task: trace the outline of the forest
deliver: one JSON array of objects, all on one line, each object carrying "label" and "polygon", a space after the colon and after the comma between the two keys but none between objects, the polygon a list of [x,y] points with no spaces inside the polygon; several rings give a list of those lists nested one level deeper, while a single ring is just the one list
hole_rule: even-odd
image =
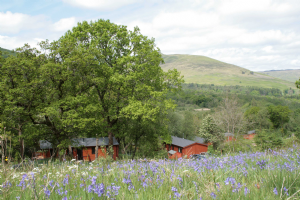
[{"label": "forest", "polygon": [[300,135],[300,104],[298,91],[291,88],[283,91],[273,88],[246,87],[240,86],[220,86],[208,84],[195,84],[191,83],[182,85],[182,90],[177,93],[169,93],[168,98],[172,99],[178,105],[175,111],[169,114],[169,132],[173,135],[183,137],[183,132],[186,138],[191,139],[196,136],[206,137],[200,134],[199,130],[204,126],[203,122],[205,118],[209,117],[213,118],[211,123],[218,127],[218,132],[223,133],[227,132],[232,133],[241,140],[234,143],[220,143],[219,148],[228,150],[234,147],[243,151],[248,151],[248,148],[243,149],[244,143],[249,143],[249,141],[241,139],[248,131],[255,130],[258,134],[256,143],[258,144],[267,139],[270,143],[268,147],[273,148],[283,146],[286,138],[294,137],[296,143]]},{"label": "forest", "polygon": [[[21,161],[39,149],[39,140],[51,141],[57,152],[63,152],[70,144],[71,139],[89,137],[108,137],[110,146],[115,136],[120,145],[120,152],[122,156],[139,157],[149,157],[166,156],[162,143],[170,141],[170,136],[175,136],[192,139],[196,136],[202,137],[208,142],[214,143],[212,152],[223,152],[230,151],[234,147],[236,151],[246,150],[243,142],[223,144],[223,136],[224,132],[233,133],[237,139],[251,130],[256,130],[258,134],[256,144],[262,148],[280,147],[285,144],[286,139],[291,137],[300,138],[300,98],[298,89],[289,88],[282,90],[274,88],[235,86],[223,86],[211,84],[202,84],[184,83],[183,78],[176,69],[165,72],[161,69],[160,64],[164,63],[161,52],[155,45],[154,40],[142,35],[137,27],[132,31],[128,30],[126,26],[118,25],[104,20],[88,23],[83,21],[56,41],[51,42],[45,41],[39,43],[41,51],[26,44],[13,53],[3,54],[0,58],[0,115],[2,143],[2,161],[5,155],[15,162]],[[265,141],[269,141],[268,145],[263,145]],[[295,84],[299,89],[299,81]]]}]

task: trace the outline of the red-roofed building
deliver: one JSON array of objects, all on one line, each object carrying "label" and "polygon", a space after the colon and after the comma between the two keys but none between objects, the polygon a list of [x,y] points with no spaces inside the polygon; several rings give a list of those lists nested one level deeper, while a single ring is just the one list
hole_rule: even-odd
[{"label": "red-roofed building", "polygon": [[208,146],[207,144],[200,143],[190,140],[173,136],[171,136],[172,138],[172,143],[170,144],[166,144],[166,149],[169,153],[169,158],[177,158],[187,156],[187,158],[194,154],[200,154],[204,152],[207,152]]}]

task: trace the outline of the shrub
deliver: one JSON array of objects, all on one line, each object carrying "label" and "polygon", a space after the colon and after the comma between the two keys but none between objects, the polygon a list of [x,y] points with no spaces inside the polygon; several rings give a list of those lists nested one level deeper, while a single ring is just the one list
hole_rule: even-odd
[{"label": "shrub", "polygon": [[243,138],[240,138],[235,141],[231,141],[225,142],[219,147],[222,149],[223,153],[236,152],[249,152],[256,151],[256,148],[253,140],[247,140]]},{"label": "shrub", "polygon": [[260,148],[262,150],[270,149],[274,148],[278,148],[282,146],[283,142],[282,138],[281,138],[274,133],[267,130],[263,130],[257,134],[254,140],[258,148]]}]

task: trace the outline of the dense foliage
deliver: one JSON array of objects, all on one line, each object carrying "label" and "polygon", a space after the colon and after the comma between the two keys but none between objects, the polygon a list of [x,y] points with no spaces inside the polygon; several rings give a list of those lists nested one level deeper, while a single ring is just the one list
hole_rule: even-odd
[{"label": "dense foliage", "polygon": [[[173,99],[177,104],[176,112],[169,116],[170,120],[169,127],[177,127],[181,125],[185,119],[184,112],[191,112],[194,116],[189,118],[191,123],[195,127],[196,131],[190,134],[190,138],[195,135],[199,136],[198,132],[205,117],[210,114],[222,133],[229,132],[234,134],[237,138],[244,135],[251,130],[256,130],[256,134],[265,131],[275,137],[284,138],[294,135],[300,137],[299,109],[300,105],[300,95],[296,94],[289,95],[277,89],[251,87],[231,86],[223,86],[192,84],[183,84],[183,90],[177,94],[169,93],[169,98]],[[172,129],[174,134],[182,138],[182,133],[178,133]],[[254,90],[259,91],[259,93],[253,92]],[[189,134],[185,136],[189,139]],[[178,127],[176,130],[180,130]],[[208,108],[203,110],[203,108]]]},{"label": "dense foliage", "polygon": [[166,97],[168,92],[175,92],[181,88],[182,79],[176,70],[163,71],[159,66],[163,61],[160,51],[155,45],[154,40],[142,35],[137,27],[132,31],[128,30],[126,26],[118,25],[104,20],[89,23],[85,22],[80,23],[58,40],[50,43],[46,41],[40,43],[42,52],[27,45],[16,50],[16,56],[10,56],[6,58],[1,58],[0,73],[0,119],[6,130],[11,132],[15,157],[23,157],[26,149],[32,151],[39,147],[39,140],[46,140],[52,143],[56,151],[70,145],[71,138],[84,137],[108,136],[110,145],[112,145],[114,135],[125,149],[128,143],[138,145],[146,143],[150,145],[159,138],[168,140],[167,127],[165,122],[168,111],[175,108],[175,104]]}]

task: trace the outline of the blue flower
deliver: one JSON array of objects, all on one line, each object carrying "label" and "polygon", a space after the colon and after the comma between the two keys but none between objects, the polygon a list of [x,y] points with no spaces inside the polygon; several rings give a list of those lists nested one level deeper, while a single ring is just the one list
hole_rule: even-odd
[{"label": "blue flower", "polygon": [[174,192],[177,192],[177,189],[174,187],[173,187],[170,189]]},{"label": "blue flower", "polygon": [[69,183],[68,176],[67,174],[65,179],[64,177],[63,184],[64,186]]},{"label": "blue flower", "polygon": [[49,189],[46,187],[45,186],[44,191],[46,198],[49,198],[51,193]]},{"label": "blue flower", "polygon": [[278,192],[276,186],[273,191],[274,194],[277,195],[278,195]]},{"label": "blue flower", "polygon": [[216,196],[216,194],[212,192],[210,195],[213,199],[216,199],[217,194]]},{"label": "blue flower", "polygon": [[288,192],[288,188],[287,190],[285,186],[283,189],[286,195],[289,196]]},{"label": "blue flower", "polygon": [[148,186],[146,182],[143,182],[142,186],[144,187],[144,188]]},{"label": "blue flower", "polygon": [[245,186],[244,191],[245,196],[250,192],[248,188],[246,187]]},{"label": "blue flower", "polygon": [[50,182],[49,180],[49,184],[52,188],[53,186],[53,180],[51,180]]}]

